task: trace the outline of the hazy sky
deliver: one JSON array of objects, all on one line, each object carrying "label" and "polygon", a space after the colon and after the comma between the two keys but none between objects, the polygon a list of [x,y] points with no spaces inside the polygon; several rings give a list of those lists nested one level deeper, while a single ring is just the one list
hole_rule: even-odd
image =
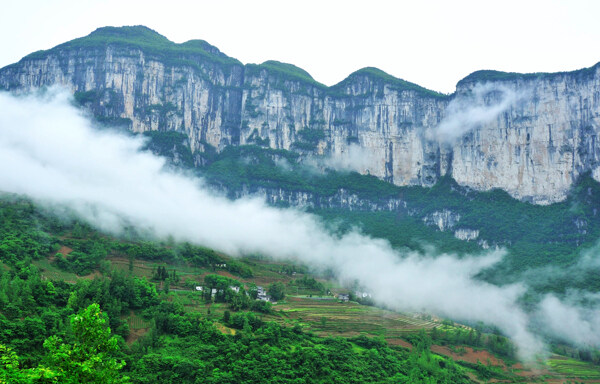
[{"label": "hazy sky", "polygon": [[541,1],[466,1],[336,1],[330,0],[196,1],[56,0],[22,0],[3,3],[4,17],[0,26],[1,46],[0,67],[13,63],[32,51],[50,48],[62,42],[88,34],[98,27],[109,25],[147,25],[177,43],[196,38],[205,40],[245,63],[256,63],[271,59],[293,63],[306,70],[317,80],[329,85],[336,83],[355,70],[367,66],[375,66],[393,75],[435,90],[448,93],[453,92],[456,82],[475,70],[484,69],[525,72],[572,70],[590,66],[600,61],[600,52],[597,48],[600,37],[600,0]]}]

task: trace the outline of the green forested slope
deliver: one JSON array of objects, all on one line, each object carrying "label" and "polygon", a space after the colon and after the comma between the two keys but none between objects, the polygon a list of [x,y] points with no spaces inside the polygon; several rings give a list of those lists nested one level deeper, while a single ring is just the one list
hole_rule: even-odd
[{"label": "green forested slope", "polygon": [[[202,266],[221,261],[221,256],[211,250],[186,244],[165,245],[133,238],[115,239],[96,232],[76,221],[58,218],[39,209],[25,199],[6,196],[0,202],[0,329],[0,382],[21,383],[77,383],[84,382],[107,383],[125,382],[142,383],[393,383],[466,383],[465,370],[451,361],[429,353],[427,337],[410,352],[402,348],[388,346],[385,342],[362,337],[353,339],[325,338],[304,332],[301,327],[285,326],[261,320],[262,313],[271,311],[269,306],[255,306],[244,293],[236,294],[227,287],[236,281],[225,277],[205,278],[205,284],[226,290],[221,297],[235,315],[221,320],[221,324],[237,330],[234,334],[225,334],[201,313],[186,310],[166,289],[158,292],[156,286],[176,278],[169,274],[166,281],[157,276],[156,283],[127,271],[115,270],[106,260],[107,255],[139,258]],[[41,260],[46,260],[65,271],[65,279],[49,279],[44,269],[34,266]],[[146,332],[131,345],[123,341],[137,331],[129,328],[133,318],[146,324]],[[253,273],[229,260],[231,274],[248,276]],[[61,258],[55,252],[67,243],[73,250]],[[94,275],[72,281],[65,280],[75,272],[82,275],[93,271]]]}]

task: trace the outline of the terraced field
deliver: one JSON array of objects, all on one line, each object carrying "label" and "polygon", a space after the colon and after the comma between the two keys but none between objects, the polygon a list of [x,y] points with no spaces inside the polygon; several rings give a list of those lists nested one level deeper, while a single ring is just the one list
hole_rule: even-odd
[{"label": "terraced field", "polygon": [[31,263],[39,269],[43,277],[52,280],[62,280],[70,283],[74,283],[78,280],[82,278],[91,279],[95,276],[100,274],[97,272],[84,277],[76,275],[75,273],[68,272],[60,270],[49,258],[43,259],[35,260]]},{"label": "terraced field", "polygon": [[281,312],[281,317],[272,319],[276,321],[292,321],[320,335],[337,336],[353,336],[362,335],[380,337],[387,339],[396,339],[409,332],[414,332],[423,328],[428,329],[432,328],[439,324],[431,320],[425,320],[415,316],[406,315],[378,308],[362,305],[352,302],[343,303],[333,299],[321,299],[301,297],[287,297],[285,303],[275,305],[274,309]]},{"label": "terraced field", "polygon": [[600,367],[596,366],[592,364],[560,356],[554,356],[545,363],[553,373],[559,374],[567,378],[581,380],[585,380],[585,382],[600,382]]},{"label": "terraced field", "polygon": [[[391,345],[400,345],[410,349],[411,345],[401,338],[409,333],[436,327],[445,328],[441,322],[421,315],[402,314],[379,308],[363,305],[353,302],[341,302],[331,296],[319,297],[311,297],[295,294],[308,292],[298,292],[298,287],[288,285],[289,292],[285,300],[273,306],[273,314],[256,314],[265,321],[273,321],[290,326],[300,325],[304,330],[323,336],[331,336],[350,337],[362,335],[384,339]],[[278,280],[287,284],[304,276],[301,267],[293,276],[284,272],[285,263],[262,260],[246,260],[240,261],[254,269],[254,277],[246,279],[233,276],[228,271],[193,267],[188,265],[167,265],[168,270],[176,270],[181,279],[179,283],[172,285],[167,300],[180,303],[188,312],[197,312],[214,321],[217,327],[225,334],[235,334],[235,330],[222,325],[223,312],[230,310],[226,303],[205,303],[197,292],[185,284],[186,280],[201,282],[206,273],[215,273],[235,278],[246,283],[252,282],[265,286]],[[489,358],[506,376],[502,379],[491,379],[498,382],[507,381],[526,383],[600,383],[600,367],[580,361],[556,355],[544,362],[540,362],[533,367],[519,364],[510,365],[486,351],[464,347],[466,354],[455,355],[448,347],[433,346],[431,351],[451,357],[456,360],[475,363],[479,360],[486,365]],[[80,279],[91,279],[100,274],[98,270],[86,276],[81,276],[60,270],[50,258],[33,261],[46,278],[63,280],[73,283]],[[131,313],[128,319],[131,334],[127,341],[130,345],[149,330],[151,324],[138,314]],[[132,272],[135,276],[150,279],[153,271],[159,263],[138,259],[133,261]],[[130,267],[128,258],[108,257],[110,268],[128,271]],[[345,291],[333,282],[319,279],[326,289],[336,292]],[[478,379],[473,370],[473,381],[482,383],[487,381]],[[162,290],[162,283],[157,283],[157,289]]]}]

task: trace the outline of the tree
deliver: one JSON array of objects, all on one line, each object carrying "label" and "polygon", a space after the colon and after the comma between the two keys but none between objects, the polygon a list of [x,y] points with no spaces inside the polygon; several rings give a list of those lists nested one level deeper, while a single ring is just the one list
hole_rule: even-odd
[{"label": "tree", "polygon": [[62,339],[54,335],[44,341],[44,347],[48,350],[43,362],[37,367],[26,369],[20,368],[18,356],[9,348],[0,343],[0,384],[9,383],[19,384],[42,383],[56,383],[73,384],[77,383],[122,384],[129,383],[129,378],[121,375],[119,371],[124,367],[125,363],[114,358],[112,354],[118,351],[118,337],[110,335],[110,328],[105,327],[106,319],[100,310],[99,304],[92,304],[77,315],[71,316],[71,324],[73,336],[73,343],[64,343]]},{"label": "tree", "polygon": [[17,384],[50,383],[58,383],[59,372],[43,366],[33,368],[25,369],[20,368],[19,359],[16,353],[9,348],[2,344],[0,344],[0,384]]},{"label": "tree", "polygon": [[275,283],[270,284],[268,288],[268,294],[270,295],[273,300],[277,301],[282,300],[285,296],[285,287],[283,283],[279,282],[275,282]]},{"label": "tree", "polygon": [[225,324],[229,324],[231,316],[231,315],[230,311],[226,310],[225,312],[224,310],[223,320]]},{"label": "tree", "polygon": [[19,369],[19,360],[17,355],[9,348],[4,345],[0,344],[0,384],[9,383],[31,383],[31,375],[26,372]]},{"label": "tree", "polygon": [[248,294],[251,299],[256,300],[258,295],[258,292],[256,284],[252,283],[251,282],[248,286]]},{"label": "tree", "polygon": [[71,317],[71,325],[73,333],[73,343],[64,343],[62,339],[53,335],[44,342],[44,346],[47,350],[46,365],[50,369],[58,374],[58,382],[67,384],[72,383],[81,383],[85,382],[106,384],[121,383],[128,383],[130,378],[121,376],[119,371],[124,367],[125,363],[114,358],[113,354],[119,350],[117,336],[111,336],[110,328],[105,326],[107,320],[105,315],[101,312],[98,304],[92,304],[78,314]]}]

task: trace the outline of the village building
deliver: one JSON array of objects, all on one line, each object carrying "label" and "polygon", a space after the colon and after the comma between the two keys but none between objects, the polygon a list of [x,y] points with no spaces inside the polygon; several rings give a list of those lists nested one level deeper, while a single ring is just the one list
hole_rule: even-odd
[{"label": "village building", "polygon": [[271,297],[268,295],[266,290],[261,286],[257,286],[257,299],[260,300],[270,302],[272,301]]},{"label": "village building", "polygon": [[343,302],[348,302],[350,297],[349,298],[349,294],[338,294],[338,300],[339,300]]}]

